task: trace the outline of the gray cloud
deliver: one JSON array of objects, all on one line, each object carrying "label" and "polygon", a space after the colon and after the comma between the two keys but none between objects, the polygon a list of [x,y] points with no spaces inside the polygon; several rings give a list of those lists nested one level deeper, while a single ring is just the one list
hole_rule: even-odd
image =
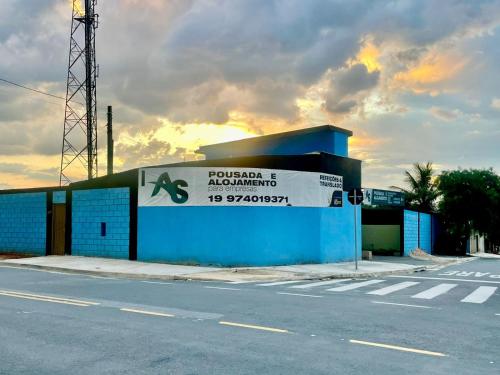
[{"label": "gray cloud", "polygon": [[[122,62],[123,75],[110,85],[122,84],[115,91],[122,102],[147,112],[171,116],[177,120],[189,122],[205,117],[207,121],[221,122],[227,119],[230,110],[252,110],[236,100],[230,100],[219,93],[217,85],[233,85],[252,97],[258,98],[267,96],[267,88],[255,83],[262,81],[286,82],[297,87],[292,91],[297,95],[316,82],[329,70],[337,70],[359,50],[359,43],[364,35],[371,34],[378,38],[403,40],[417,45],[409,55],[425,50],[425,45],[448,36],[467,25],[487,20],[487,16],[466,2],[441,6],[443,12],[453,18],[446,27],[441,26],[442,20],[434,17],[435,9],[432,1],[395,5],[391,3],[320,1],[220,1],[195,1],[181,7],[177,1],[172,7],[166,5],[158,9],[159,16],[168,15],[167,22],[158,22],[158,17],[144,6],[132,8],[143,17],[148,17],[149,22],[140,29],[135,21],[132,27],[140,32],[135,36],[118,26],[114,34],[128,35],[134,41],[143,35],[147,36],[134,44],[135,53],[132,57],[123,47],[132,42],[126,42],[112,47],[119,50],[117,56],[126,55]],[[258,107],[266,114],[291,120],[296,116],[295,96],[289,95],[267,103],[266,108]],[[207,84],[213,87],[206,101],[207,105],[192,105],[202,93]],[[468,11],[469,17],[463,17],[458,13]],[[120,18],[120,24],[128,24]]]},{"label": "gray cloud", "polygon": [[460,111],[456,110],[449,110],[441,108],[436,107],[432,107],[429,111],[430,113],[440,120],[449,121],[455,120],[460,115]]},{"label": "gray cloud", "polygon": [[350,112],[356,107],[357,103],[355,100],[338,101],[333,98],[327,98],[326,102],[325,103],[325,108],[330,112],[336,114],[346,114]]},{"label": "gray cloud", "polygon": [[358,101],[351,99],[358,94],[366,91],[376,86],[379,80],[380,72],[376,71],[369,73],[365,65],[361,64],[357,64],[348,68],[340,70],[334,74],[331,80],[329,93],[326,95],[325,108],[332,113],[346,113],[353,109],[356,105]]},{"label": "gray cloud", "polygon": [[418,48],[411,48],[400,51],[396,53],[396,57],[398,61],[405,65],[409,65],[418,62],[421,57],[424,53],[428,51],[428,50],[429,49],[420,47]]}]

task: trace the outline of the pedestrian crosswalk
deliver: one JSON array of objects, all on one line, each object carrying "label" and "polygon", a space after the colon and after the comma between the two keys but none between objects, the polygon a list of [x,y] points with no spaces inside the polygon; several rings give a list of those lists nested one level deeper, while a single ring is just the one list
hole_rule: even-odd
[{"label": "pedestrian crosswalk", "polygon": [[446,293],[457,286],[457,284],[451,284],[443,283],[421,292],[417,294],[412,296],[412,298],[425,299],[432,299],[438,296]]},{"label": "pedestrian crosswalk", "polygon": [[289,295],[302,295],[295,293],[287,293],[283,289],[293,291],[321,292],[331,294],[349,292],[360,293],[373,296],[403,296],[421,300],[438,300],[446,295],[450,293],[462,303],[478,304],[482,304],[486,302],[497,293],[498,287],[494,286],[482,286],[440,282],[434,279],[423,281],[409,281],[395,282],[395,280],[379,279],[360,280],[350,279],[331,279],[318,281],[298,280],[277,281],[261,283],[251,282],[245,282],[245,284],[251,284],[256,287],[273,287],[280,288],[280,294]]},{"label": "pedestrian crosswalk", "polygon": [[385,295],[413,286],[419,284],[419,282],[402,282],[397,284],[396,284],[379,289],[369,292],[366,294],[378,295],[382,296]]},{"label": "pedestrian crosswalk", "polygon": [[344,282],[347,280],[345,279],[335,279],[331,280],[323,281],[311,283],[296,285],[289,288],[302,289],[307,289],[315,287],[320,286],[330,285],[339,283]]},{"label": "pedestrian crosswalk", "polygon": [[258,284],[261,286],[276,286],[281,285],[292,284],[301,282],[301,280],[296,280],[294,281],[288,281],[274,282],[262,284]]},{"label": "pedestrian crosswalk", "polygon": [[371,285],[381,283],[385,281],[383,280],[367,280],[369,281],[360,282],[349,284],[343,286],[332,288],[326,290],[331,291],[342,292],[356,289]]},{"label": "pedestrian crosswalk", "polygon": [[496,292],[497,288],[497,287],[484,286],[480,286],[475,290],[463,299],[462,298],[461,302],[474,303],[478,303],[478,304],[482,303],[486,301]]}]

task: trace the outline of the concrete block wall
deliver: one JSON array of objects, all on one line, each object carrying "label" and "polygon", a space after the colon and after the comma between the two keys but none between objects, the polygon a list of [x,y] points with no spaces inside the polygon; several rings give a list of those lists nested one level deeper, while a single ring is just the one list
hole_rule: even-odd
[{"label": "concrete block wall", "polygon": [[66,191],[54,191],[53,194],[53,204],[65,204],[66,202]]},{"label": "concrete block wall", "polygon": [[[130,192],[128,188],[93,189],[72,191],[72,255],[128,259],[129,255],[130,213]],[[105,235],[102,235],[102,222],[106,225]]]},{"label": "concrete block wall", "polygon": [[433,243],[433,230],[432,228],[433,224],[432,215],[430,214],[408,210],[404,210],[404,256],[409,256],[410,252],[418,248],[430,254],[432,253]]},{"label": "concrete block wall", "polygon": [[419,236],[418,232],[419,230],[419,225],[418,212],[413,211],[409,210],[404,210],[404,255],[407,256],[411,253],[410,252],[418,248]]},{"label": "concrete block wall", "polygon": [[420,228],[419,233],[420,237],[419,242],[419,247],[423,250],[430,254],[432,252],[431,229],[431,214],[421,213],[419,215],[419,222]]},{"label": "concrete block wall", "polygon": [[46,235],[47,213],[46,192],[30,193],[0,194],[0,250],[19,253],[27,253],[41,255],[45,255],[46,251]]}]

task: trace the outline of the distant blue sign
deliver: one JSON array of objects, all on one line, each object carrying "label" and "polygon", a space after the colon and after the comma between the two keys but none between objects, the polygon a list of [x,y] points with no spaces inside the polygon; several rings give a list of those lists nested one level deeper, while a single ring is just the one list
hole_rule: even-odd
[{"label": "distant blue sign", "polygon": [[369,205],[380,206],[404,206],[404,194],[401,192],[392,191],[376,189],[364,189],[364,203]]}]

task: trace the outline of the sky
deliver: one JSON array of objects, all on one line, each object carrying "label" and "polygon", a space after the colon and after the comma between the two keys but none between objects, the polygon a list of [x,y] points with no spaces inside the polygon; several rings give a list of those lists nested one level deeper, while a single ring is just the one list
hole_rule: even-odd
[{"label": "sky", "polygon": [[[491,168],[500,173],[500,0],[481,1],[439,0],[362,1],[354,0],[103,0],[96,2],[100,25],[96,31],[96,50],[99,73],[97,85],[98,100],[100,175],[106,172],[105,126],[107,105],[112,105],[114,113],[115,170],[202,158],[194,151],[202,145],[326,124],[331,124],[354,131],[349,143],[350,156],[363,161],[363,187],[385,188],[403,185],[403,173],[416,162],[433,162],[437,171],[461,168]],[[1,0],[0,5],[0,77],[59,96],[65,97],[71,17],[71,0]],[[0,82],[0,189],[58,185],[64,114],[64,101],[34,93]]]}]

